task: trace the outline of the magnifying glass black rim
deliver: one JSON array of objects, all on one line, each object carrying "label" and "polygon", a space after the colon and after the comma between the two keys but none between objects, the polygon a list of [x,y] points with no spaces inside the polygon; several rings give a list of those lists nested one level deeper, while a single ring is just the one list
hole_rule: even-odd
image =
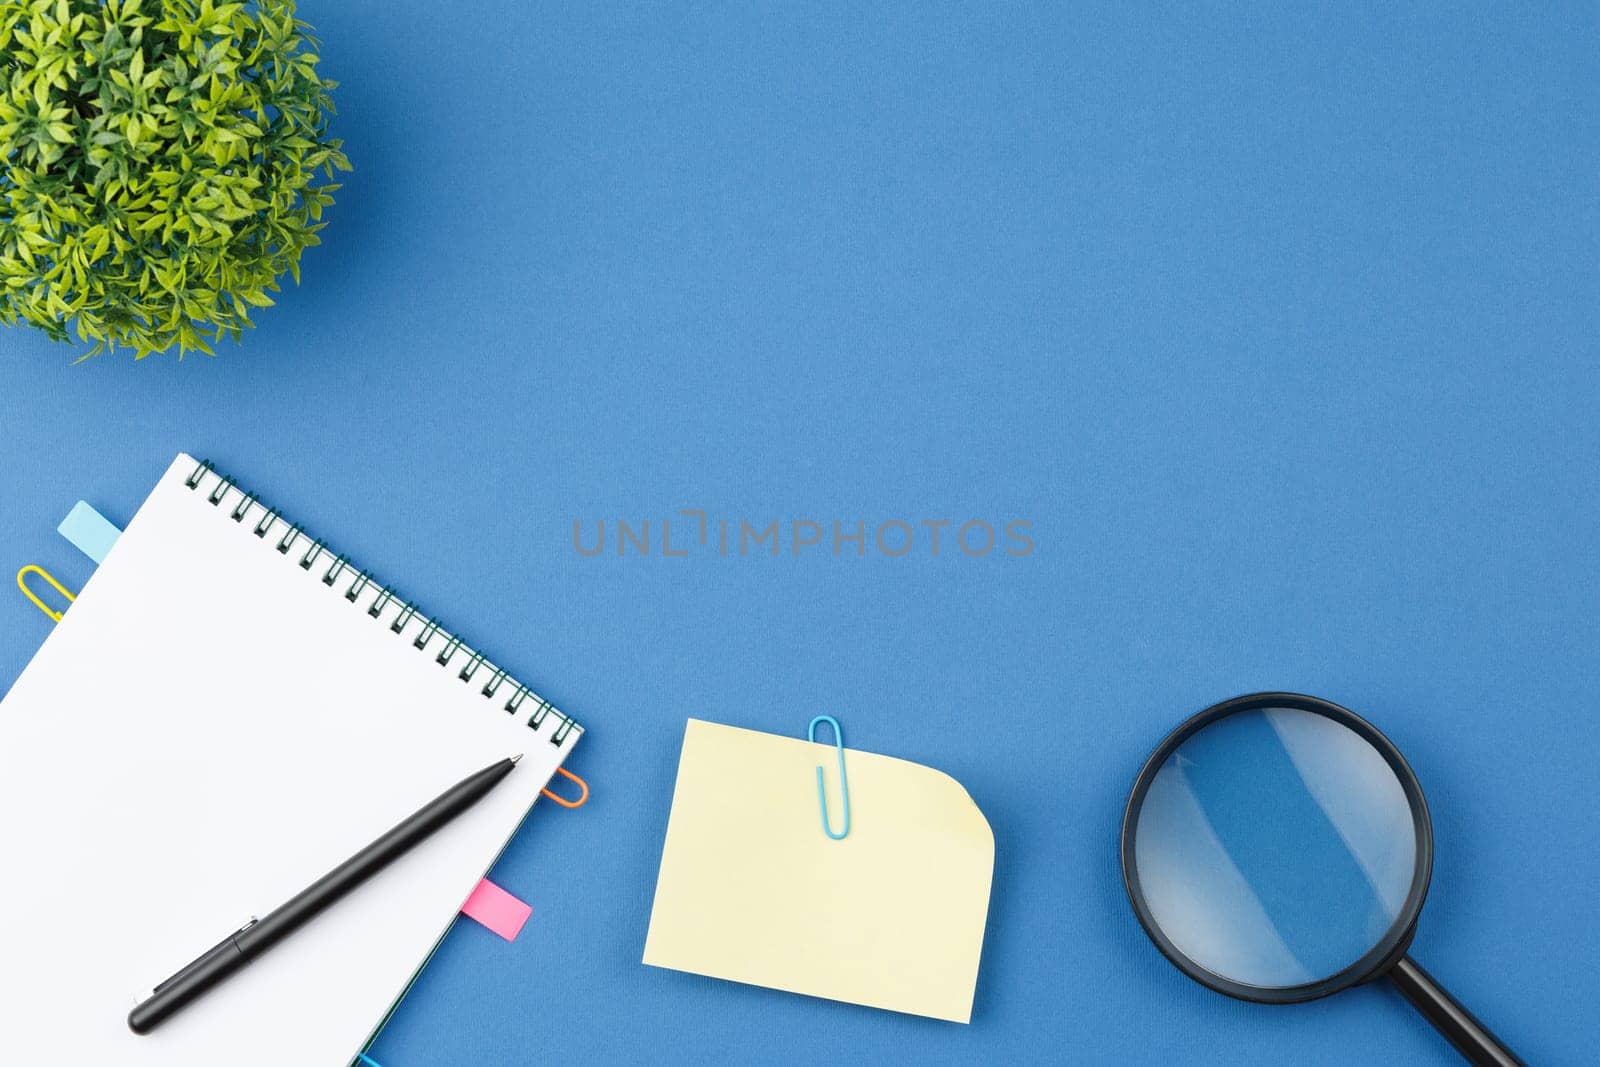
[{"label": "magnifying glass black rim", "polygon": [[[1184,974],[1205,986],[1238,999],[1262,1003],[1294,1003],[1320,998],[1350,987],[1382,973],[1405,953],[1430,884],[1434,839],[1427,805],[1416,776],[1397,748],[1375,727],[1348,709],[1319,698],[1294,693],[1274,692],[1243,695],[1211,706],[1180,725],[1153,752],[1135,780],[1124,815],[1121,834],[1121,861],[1125,887],[1139,922],[1156,947]],[[1199,730],[1228,715],[1264,708],[1290,708],[1323,715],[1351,729],[1375,748],[1393,769],[1411,806],[1417,849],[1416,865],[1406,901],[1389,930],[1370,951],[1336,974],[1311,983],[1287,987],[1261,987],[1235,981],[1210,971],[1189,958],[1168,939],[1150,912],[1140,885],[1135,857],[1136,825],[1151,782],[1172,753]]]}]

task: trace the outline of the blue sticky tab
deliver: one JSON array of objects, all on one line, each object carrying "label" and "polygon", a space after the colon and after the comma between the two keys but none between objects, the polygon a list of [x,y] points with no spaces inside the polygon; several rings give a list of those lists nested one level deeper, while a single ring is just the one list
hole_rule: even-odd
[{"label": "blue sticky tab", "polygon": [[78,501],[58,527],[58,532],[97,564],[101,563],[121,533],[120,529],[107,520],[86,502]]}]

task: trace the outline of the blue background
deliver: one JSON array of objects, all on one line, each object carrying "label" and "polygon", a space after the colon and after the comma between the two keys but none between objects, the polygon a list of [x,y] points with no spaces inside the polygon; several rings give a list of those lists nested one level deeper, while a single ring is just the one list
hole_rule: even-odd
[{"label": "blue background", "polygon": [[[471,5],[305,0],[338,90],[338,129],[355,164],[303,282],[219,358],[91,361],[22,330],[0,331],[0,541],[7,566],[40,561],[77,586],[91,570],[52,530],[79,496],[122,523],[179,449],[209,457],[454,623],[590,728],[574,759],[595,797],[581,813],[539,810],[496,873],[536,909],[515,945],[461,925],[377,1048],[383,1066],[644,1060],[997,1061],[1452,1062],[1448,1046],[1382,985],[1296,1008],[1237,1003],[1190,983],[1160,957],[1133,921],[1117,873],[1116,834],[1127,787],[1147,752],[1186,714],[1238,691],[1283,687],[1318,693],[1366,713],[1409,755],[1433,805],[1439,858],[1414,954],[1533,1063],[1576,1062],[1591,1053],[1597,1033],[1597,618],[1600,36],[1595,5],[1323,11],[860,5]],[[821,710],[841,716],[850,744],[940,766],[965,783],[996,830],[994,894],[972,1025],[960,1027],[647,968],[639,964],[684,719],[692,715],[796,735]],[[1034,521],[1034,555],[757,558],[583,558],[572,549],[573,520],[670,518],[682,507],[733,519]],[[4,599],[0,678],[15,678],[49,625],[16,595]]]}]

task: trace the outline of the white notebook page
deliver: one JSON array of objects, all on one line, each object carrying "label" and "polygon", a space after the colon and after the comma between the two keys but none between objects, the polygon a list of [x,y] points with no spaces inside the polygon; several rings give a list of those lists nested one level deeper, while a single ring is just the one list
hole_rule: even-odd
[{"label": "white notebook page", "polygon": [[[436,632],[417,650],[428,620],[416,614],[395,634],[404,601],[389,597],[375,619],[368,611],[384,595],[373,581],[348,600],[359,573],[349,566],[324,585],[335,558],[323,551],[303,570],[310,537],[299,535],[287,555],[276,551],[289,523],[279,518],[258,538],[266,508],[254,502],[234,521],[243,493],[209,472],[188,487],[200,464],[180,455],[0,706],[0,1063],[309,1067],[350,1063],[431,949],[582,732],[533,694],[504,709],[523,689],[486,661],[461,680],[475,655],[464,646],[439,665],[451,635]],[[521,751],[526,758],[489,796],[292,936],[144,1037],[131,1034],[125,1018],[139,996],[256,916],[264,915],[468,774]]]}]

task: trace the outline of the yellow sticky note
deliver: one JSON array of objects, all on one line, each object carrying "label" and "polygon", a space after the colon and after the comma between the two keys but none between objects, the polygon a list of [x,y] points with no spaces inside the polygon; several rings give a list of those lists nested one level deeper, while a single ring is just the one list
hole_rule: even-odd
[{"label": "yellow sticky note", "polygon": [[815,767],[823,766],[835,829],[842,825],[835,747],[691,719],[687,726],[644,955],[645,964],[963,1023],[970,1019],[992,879],[994,845],[989,824],[961,785],[944,773],[901,759],[846,749],[852,816],[850,835],[835,842],[823,833],[817,803]]}]

